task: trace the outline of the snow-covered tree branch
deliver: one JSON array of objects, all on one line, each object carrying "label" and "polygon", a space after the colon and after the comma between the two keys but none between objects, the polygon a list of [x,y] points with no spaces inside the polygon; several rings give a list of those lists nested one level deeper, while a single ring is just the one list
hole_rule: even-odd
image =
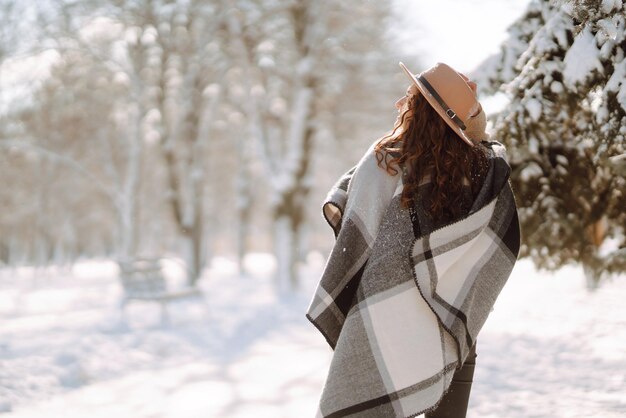
[{"label": "snow-covered tree branch", "polygon": [[588,273],[591,286],[605,273],[626,272],[626,258],[613,256],[626,246],[625,230],[626,220],[626,184],[623,173],[612,159],[625,153],[626,117],[626,8],[621,0],[565,2],[557,7],[552,2],[535,0],[530,5],[526,14],[509,29],[510,37],[498,55],[490,58],[476,71],[487,85],[484,91],[505,90],[511,102],[499,115],[495,125],[496,137],[509,146],[513,171],[512,178],[521,209],[521,219],[525,239],[520,256],[531,256],[541,267],[555,269],[569,262],[581,262]]}]

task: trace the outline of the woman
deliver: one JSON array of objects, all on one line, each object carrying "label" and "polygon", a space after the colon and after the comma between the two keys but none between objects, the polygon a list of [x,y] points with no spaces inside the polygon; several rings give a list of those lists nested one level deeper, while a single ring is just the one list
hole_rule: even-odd
[{"label": "woman", "polygon": [[508,180],[510,172],[502,144],[486,141],[484,112],[476,97],[476,85],[447,65],[440,63],[416,76],[400,64],[412,83],[405,96],[397,102],[399,116],[392,131],[371,146],[356,166],[347,172],[331,190],[323,206],[323,213],[335,233],[336,241],[306,315],[325,337],[334,352],[317,413],[317,417],[413,417],[425,412],[427,417],[465,417],[472,380],[476,338],[486,319],[517,258],[520,240],[516,206]]}]

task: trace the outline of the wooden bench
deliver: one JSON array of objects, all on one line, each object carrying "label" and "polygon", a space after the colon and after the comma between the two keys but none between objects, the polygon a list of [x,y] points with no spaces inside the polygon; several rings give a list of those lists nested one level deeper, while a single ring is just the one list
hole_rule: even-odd
[{"label": "wooden bench", "polygon": [[155,302],[161,304],[161,323],[165,324],[169,322],[169,318],[167,310],[167,304],[172,301],[197,297],[201,297],[202,293],[198,288],[190,287],[172,290],[168,289],[161,265],[161,260],[157,258],[137,258],[130,260],[118,260],[119,274],[124,293],[120,305],[123,317],[127,304],[132,301],[138,301]]}]

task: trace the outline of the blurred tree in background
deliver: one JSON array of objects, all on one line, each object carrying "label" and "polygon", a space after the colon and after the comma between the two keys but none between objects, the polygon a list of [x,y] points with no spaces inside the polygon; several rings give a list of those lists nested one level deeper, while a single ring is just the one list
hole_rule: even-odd
[{"label": "blurred tree in background", "polygon": [[[312,186],[314,142],[321,132],[335,130],[335,126],[349,121],[333,120],[333,115],[343,115],[341,104],[354,111],[371,113],[380,111],[377,105],[366,108],[358,105],[355,96],[344,101],[348,88],[357,86],[368,93],[365,97],[365,102],[387,97],[384,83],[375,84],[372,76],[385,64],[392,68],[388,48],[384,42],[386,5],[351,1],[339,3],[332,2],[232,1],[228,21],[233,66],[230,73],[229,86],[240,84],[242,90],[240,106],[247,122],[247,132],[241,133],[254,143],[263,166],[263,176],[268,183],[270,211],[279,282],[296,284],[296,263],[305,243],[303,237],[307,223],[305,210],[310,203],[309,193]],[[245,172],[240,172],[239,202],[248,202]],[[247,216],[241,204],[239,225],[245,225]],[[364,131],[357,128],[348,134],[354,135]]]},{"label": "blurred tree in background", "polygon": [[509,39],[502,45],[500,53],[487,59],[473,74],[485,93],[504,91],[511,101],[495,118],[495,137],[507,145],[513,170],[512,181],[519,205],[523,239],[520,257],[531,257],[539,267],[554,270],[568,263],[583,263],[590,287],[596,286],[603,274],[626,272],[626,185],[624,168],[626,149],[626,5],[620,0],[558,2],[536,0],[531,2],[526,12],[509,29]]},{"label": "blurred tree in background", "polygon": [[[0,258],[5,263],[69,263],[81,256],[107,256],[122,259],[145,255],[173,254],[185,259],[191,284],[198,279],[212,252],[236,253],[241,263],[247,251],[267,250],[271,241],[277,258],[278,285],[297,285],[297,262],[305,256],[317,236],[331,237],[330,231],[310,231],[310,225],[323,224],[319,204],[327,187],[372,141],[390,127],[394,117],[393,100],[403,89],[386,33],[390,13],[388,5],[372,2],[314,2],[251,0],[189,1],[177,0],[55,1],[26,5],[6,0],[0,51],[0,68],[15,79],[1,79],[3,129],[0,138],[0,175],[7,186],[1,191]],[[26,43],[17,42],[26,22],[31,36]],[[36,66],[37,74],[19,73]]]}]

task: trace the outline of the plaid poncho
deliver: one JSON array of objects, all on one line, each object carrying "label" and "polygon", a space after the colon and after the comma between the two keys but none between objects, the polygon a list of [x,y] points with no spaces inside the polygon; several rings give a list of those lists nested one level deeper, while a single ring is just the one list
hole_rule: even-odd
[{"label": "plaid poncho", "polygon": [[489,171],[468,216],[415,238],[408,210],[400,207],[400,195],[403,185],[401,175],[391,176],[377,164],[373,144],[356,166],[343,175],[331,190],[323,205],[323,214],[335,233],[336,240],[306,314],[307,318],[318,328],[334,351],[329,371],[321,396],[317,417],[413,417],[436,407],[449,386],[455,369],[461,367],[509,275],[516,261],[520,243],[520,233],[515,200],[508,180],[510,171],[503,145],[494,141],[482,143],[489,148]]}]

